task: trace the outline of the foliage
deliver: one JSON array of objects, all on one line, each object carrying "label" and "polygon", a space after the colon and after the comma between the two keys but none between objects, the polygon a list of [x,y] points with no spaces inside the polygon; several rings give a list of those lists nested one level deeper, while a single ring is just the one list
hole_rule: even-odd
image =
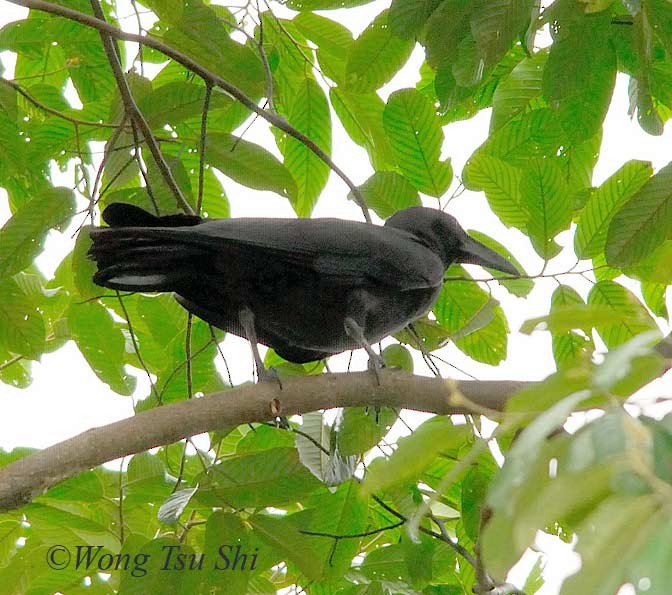
[{"label": "foliage", "polygon": [[[166,162],[157,163],[123,96],[98,32],[85,21],[35,9],[0,30],[0,49],[16,55],[15,71],[0,81],[0,186],[6,190],[9,219],[0,232],[0,381],[23,389],[31,383],[31,362],[73,340],[100,381],[121,395],[132,395],[139,373],[153,377],[152,392],[137,404],[138,411],[227,388],[215,365],[221,333],[185,313],[168,295],[112,295],[92,285],[86,227],[50,279],[34,264],[50,231],[95,223],[98,210],[120,200],[166,214],[188,207],[207,216],[228,217],[227,181],[274,193],[300,216],[310,215],[331,173],[332,129],[337,121],[370,158],[371,176],[349,194],[383,218],[428,197],[444,198],[455,177],[451,163],[442,153],[453,123],[491,107],[491,132],[460,173],[463,186],[483,193],[502,224],[519,229],[546,264],[561,252],[557,234],[572,229],[576,257],[595,267],[587,296],[560,282],[544,315],[527,322],[522,331],[549,330],[558,372],[511,398],[492,437],[486,439],[478,414],[465,419],[431,418],[390,450],[379,448],[398,416],[395,411],[344,410],[333,424],[320,413],[305,414],[299,435],[263,424],[211,433],[209,448],[191,455],[181,443],[134,455],[123,473],[99,467],[63,482],[20,510],[0,515],[0,584],[6,593],[270,593],[296,584],[310,594],[467,593],[491,579],[499,584],[541,530],[568,540],[575,536],[583,567],[563,584],[562,593],[614,593],[627,582],[643,593],[669,592],[672,418],[635,417],[622,404],[666,368],[652,345],[661,337],[654,316],[669,318],[664,296],[672,278],[672,162],[658,171],[633,157],[596,188],[591,181],[617,73],[629,76],[632,112],[646,133],[658,135],[672,114],[672,4],[666,0],[556,0],[541,12],[533,0],[392,0],[355,39],[346,26],[352,10],[368,1],[289,0],[280,18],[267,7],[258,14],[250,2],[237,12],[199,1],[144,0],[135,25],[158,44],[135,46],[117,39],[127,84]],[[430,316],[396,336],[400,343],[431,352],[450,342],[474,360],[495,366],[507,357],[508,316],[484,284],[453,267]],[[382,90],[404,66],[417,43],[426,51],[417,86]],[[262,116],[277,124],[264,147],[246,137],[256,103],[267,106]],[[572,434],[559,431],[572,412],[590,406],[604,413]],[[249,100],[247,105],[186,67],[188,60],[239,89]],[[321,373],[323,365],[289,365],[270,351],[268,359],[282,375]],[[58,545],[77,555],[80,561],[55,572],[47,563]],[[130,27],[116,3],[95,3],[111,25]],[[495,281],[522,298],[534,289],[534,278]],[[386,350],[386,361],[413,370],[408,348],[399,345]],[[531,595],[540,585],[540,568],[535,566],[524,588]],[[61,4],[89,16],[91,4],[77,1]],[[0,454],[0,465],[25,455],[25,448]],[[54,184],[58,169],[71,175],[70,189]],[[479,239],[510,257],[501,243],[480,234]],[[538,44],[545,26],[552,36],[546,48]],[[505,456],[501,466],[490,452],[495,444]],[[185,200],[170,188],[168,170]]]}]

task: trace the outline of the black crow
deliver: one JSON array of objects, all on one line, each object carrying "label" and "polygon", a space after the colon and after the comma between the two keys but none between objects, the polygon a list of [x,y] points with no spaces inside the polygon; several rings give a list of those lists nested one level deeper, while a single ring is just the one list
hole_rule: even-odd
[{"label": "black crow", "polygon": [[272,348],[289,362],[305,363],[350,349],[365,348],[375,363],[380,361],[370,346],[425,314],[438,296],[446,269],[453,263],[474,263],[518,276],[516,268],[502,256],[468,236],[453,217],[435,209],[414,207],[397,212],[382,226],[333,218],[303,219],[258,218],[206,219],[189,215],[155,216],[133,205],[118,203],[107,206],[102,217],[110,227],[92,229],[90,256],[98,263],[94,283],[112,289],[147,292],[169,290],[188,311],[219,328],[250,340],[259,372],[264,372],[256,347],[257,341]]}]

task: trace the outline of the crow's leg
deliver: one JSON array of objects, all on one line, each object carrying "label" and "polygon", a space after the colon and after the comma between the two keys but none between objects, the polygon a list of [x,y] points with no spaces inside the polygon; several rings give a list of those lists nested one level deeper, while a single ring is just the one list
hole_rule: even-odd
[{"label": "crow's leg", "polygon": [[380,379],[377,371],[385,366],[382,357],[374,351],[364,335],[362,327],[351,317],[346,317],[344,320],[344,325],[346,333],[356,341],[366,351],[369,356],[369,362],[368,367],[374,371],[378,384],[380,384]]},{"label": "crow's leg", "polygon": [[255,329],[255,318],[254,314],[250,308],[246,306],[239,310],[239,319],[246,338],[250,343],[254,359],[257,372],[258,381],[273,381],[278,383],[282,390],[282,385],[279,378],[274,370],[266,369],[261,358],[258,348],[257,336]]}]

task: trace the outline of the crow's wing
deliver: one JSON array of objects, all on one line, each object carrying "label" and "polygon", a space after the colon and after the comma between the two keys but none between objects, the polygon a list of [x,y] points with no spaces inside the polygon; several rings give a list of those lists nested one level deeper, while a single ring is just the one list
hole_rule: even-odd
[{"label": "crow's wing", "polygon": [[247,255],[254,263],[267,260],[280,270],[285,266],[289,269],[310,270],[337,283],[356,285],[372,282],[402,290],[436,287],[442,282],[444,270],[440,257],[419,242],[414,236],[403,230],[338,219],[283,219],[239,218],[205,220],[197,225],[186,227],[172,227],[100,228],[91,232],[95,242],[108,243],[107,250],[114,250],[120,257],[125,249],[136,250],[142,247],[151,252],[152,246],[175,245],[195,250],[221,260],[223,268],[232,260],[239,260],[243,265]]}]

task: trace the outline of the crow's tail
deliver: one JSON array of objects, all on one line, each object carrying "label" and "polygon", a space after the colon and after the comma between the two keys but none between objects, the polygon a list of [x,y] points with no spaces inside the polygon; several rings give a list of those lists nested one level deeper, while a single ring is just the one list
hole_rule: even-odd
[{"label": "crow's tail", "polygon": [[206,255],[203,247],[189,243],[190,228],[202,222],[201,218],[193,215],[178,215],[156,216],[138,207],[122,203],[115,203],[108,206],[103,213],[103,220],[111,227],[103,228],[93,228],[90,232],[92,243],[88,255],[99,267],[92,280],[97,284],[106,288],[134,291],[175,291],[181,282],[190,276]]}]

